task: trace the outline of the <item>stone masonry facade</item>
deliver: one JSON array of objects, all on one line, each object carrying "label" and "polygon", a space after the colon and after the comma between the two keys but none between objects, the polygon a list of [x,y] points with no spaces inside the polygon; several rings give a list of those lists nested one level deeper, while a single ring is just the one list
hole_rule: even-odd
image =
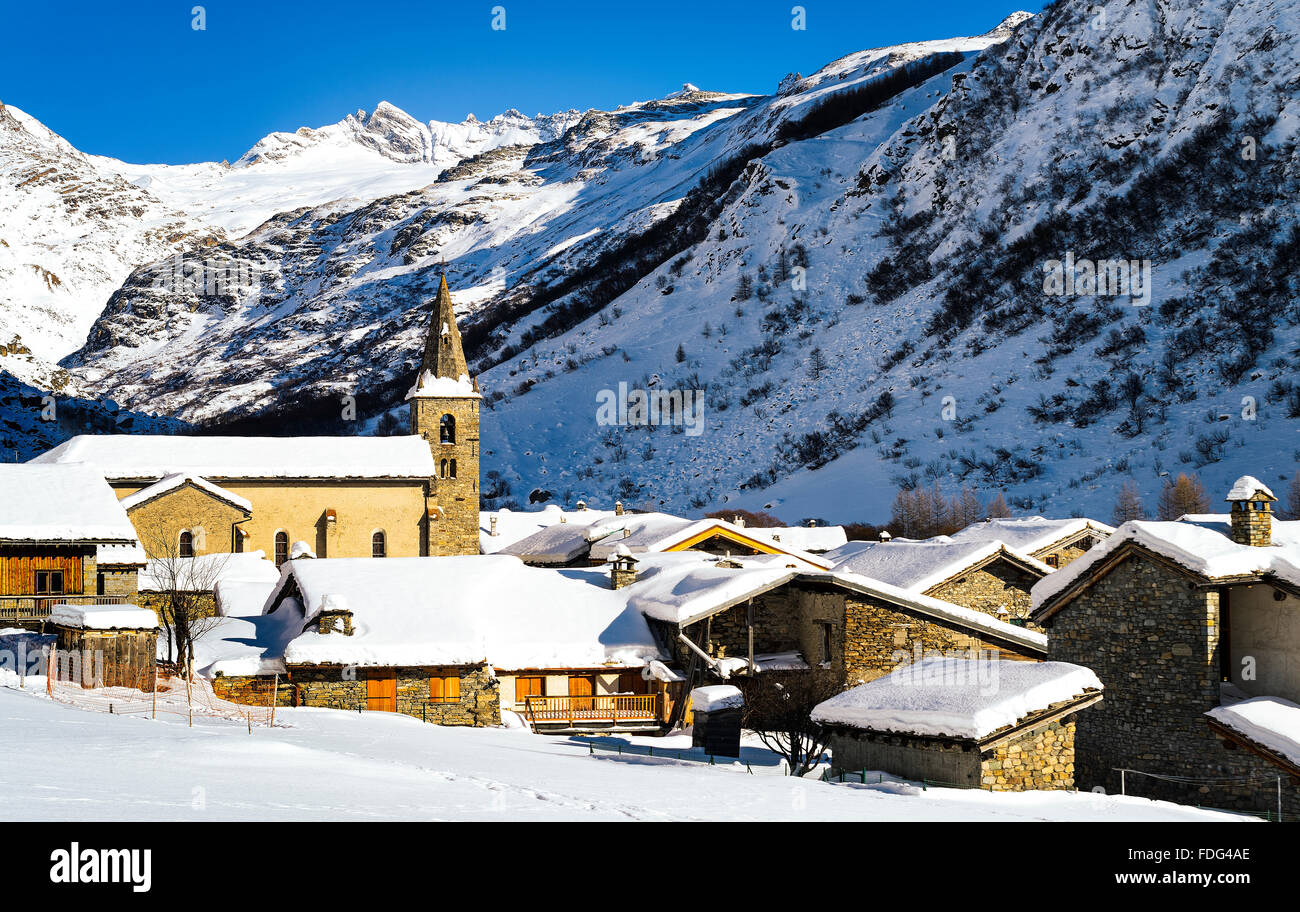
[{"label": "stone masonry facade", "polygon": [[[1217,588],[1201,586],[1197,578],[1135,550],[1045,622],[1049,636],[1049,660],[1078,663],[1094,670],[1105,686],[1105,701],[1079,717],[1076,739],[1078,787],[1100,787],[1117,794],[1122,786],[1119,768],[1201,779],[1242,779],[1264,775],[1270,781],[1279,769],[1245,750],[1226,750],[1207,724],[1206,712],[1219,704],[1220,666],[1220,596]],[[1272,781],[1226,785],[1183,785],[1129,773],[1125,782],[1130,794],[1217,807],[1268,811],[1276,806],[1276,788]],[[1300,792],[1284,779],[1283,813],[1300,814]]]},{"label": "stone masonry facade", "polygon": [[[979,631],[931,617],[870,596],[813,585],[792,583],[764,593],[753,600],[754,646],[755,655],[798,651],[810,665],[826,666],[846,688],[875,679],[917,659],[918,650],[928,655],[936,651],[947,653],[981,650],[997,658],[1037,660],[1042,657],[1034,650],[1009,642],[997,642]],[[684,632],[714,656],[745,657],[748,653],[747,605],[743,603],[690,626]],[[683,667],[690,661],[690,652],[670,632],[675,661]]]},{"label": "stone masonry facade", "polygon": [[1072,716],[1029,731],[1015,739],[984,753],[981,758],[981,786],[993,791],[1018,791],[1048,789],[1070,789],[1074,788],[1076,722]]},{"label": "stone masonry facade", "polygon": [[[396,711],[434,724],[474,726],[495,726],[501,723],[499,688],[491,669],[484,666],[459,666],[442,668],[420,668],[404,667],[393,669],[396,677]],[[289,678],[295,689],[297,705],[357,711],[365,711],[368,705],[368,689],[367,670],[329,667],[295,667],[290,669]],[[453,703],[430,703],[430,677],[458,675],[460,682],[460,700]]]},{"label": "stone masonry facade", "polygon": [[1004,621],[1027,618],[1031,608],[1030,590],[1040,577],[1007,560],[995,559],[972,571],[949,579],[925,591],[926,595],[979,611]]}]

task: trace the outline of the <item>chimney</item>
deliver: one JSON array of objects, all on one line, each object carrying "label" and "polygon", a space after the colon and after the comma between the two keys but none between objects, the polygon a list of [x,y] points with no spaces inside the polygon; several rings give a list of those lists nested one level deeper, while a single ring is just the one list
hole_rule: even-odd
[{"label": "chimney", "polygon": [[620,516],[624,514],[624,504],[620,501],[616,501],[614,505],[614,510],[615,514]]},{"label": "chimney", "polygon": [[499,535],[497,527],[498,525],[498,517],[494,515],[490,517],[490,536],[497,536]]},{"label": "chimney", "polygon": [[579,511],[585,511],[587,508],[587,503],[583,500],[578,500],[575,508]]},{"label": "chimney", "polygon": [[741,528],[745,527],[745,522],[744,518],[737,514],[733,518],[733,524]]},{"label": "chimney", "polygon": [[881,530],[879,534],[879,540],[882,542],[888,542],[892,537],[890,533],[886,530]]},{"label": "chimney", "polygon": [[1235,482],[1226,499],[1230,505],[1231,539],[1240,545],[1265,547],[1271,545],[1271,503],[1277,500],[1268,487],[1252,476],[1243,476]]},{"label": "chimney", "polygon": [[623,588],[637,581],[636,560],[625,545],[620,544],[616,548],[610,560],[611,566],[611,587],[616,590]]}]

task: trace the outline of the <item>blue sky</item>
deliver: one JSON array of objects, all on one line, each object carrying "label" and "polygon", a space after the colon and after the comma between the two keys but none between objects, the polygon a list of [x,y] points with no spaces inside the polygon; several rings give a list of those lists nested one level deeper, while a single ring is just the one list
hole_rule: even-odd
[{"label": "blue sky", "polygon": [[[0,100],[24,109],[83,150],[135,162],[187,162],[236,158],[268,132],[324,125],[385,99],[423,120],[461,121],[470,111],[483,120],[512,106],[528,114],[578,108],[606,108],[665,95],[688,81],[706,89],[768,93],[788,71],[810,72],[840,55],[873,46],[985,32],[1017,8],[1037,12],[1043,3],[1016,4],[1015,0],[918,0],[910,3],[803,1],[806,29],[792,29],[794,0],[735,2],[528,2],[512,0],[442,3],[423,0],[205,2],[205,30],[193,29],[195,0],[43,3],[1,0],[0,17],[7,33],[0,61]],[[493,6],[505,8],[505,30],[493,30]]]}]

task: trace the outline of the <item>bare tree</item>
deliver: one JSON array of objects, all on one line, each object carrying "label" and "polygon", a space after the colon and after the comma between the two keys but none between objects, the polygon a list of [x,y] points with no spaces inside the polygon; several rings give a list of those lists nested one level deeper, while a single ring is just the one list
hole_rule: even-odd
[{"label": "bare tree", "polygon": [[1138,489],[1134,481],[1125,481],[1121,487],[1113,511],[1113,521],[1117,526],[1131,520],[1143,520],[1148,517]]},{"label": "bare tree", "polygon": [[1173,483],[1166,483],[1159,496],[1158,505],[1158,515],[1160,520],[1169,521],[1177,520],[1181,515],[1205,513],[1210,510],[1210,500],[1201,482],[1195,474],[1180,473]]},{"label": "bare tree", "polygon": [[1291,520],[1300,520],[1300,472],[1292,477],[1285,496],[1285,518]]},{"label": "bare tree", "polygon": [[772,672],[760,674],[742,683],[745,700],[743,726],[757,733],[762,743],[786,760],[788,775],[802,776],[817,766],[826,748],[829,736],[822,726],[812,720],[811,713],[816,706],[841,691],[832,675],[819,669],[800,672]]},{"label": "bare tree", "polygon": [[[213,592],[231,556],[226,553],[203,553],[204,532],[200,526],[184,530],[174,523],[152,522],[136,528],[149,559],[147,571],[160,595],[155,607],[166,635],[168,661],[174,661],[180,671],[188,676],[194,661],[194,644],[219,624],[213,603]],[[189,533],[188,546],[182,543],[182,533]]]}]

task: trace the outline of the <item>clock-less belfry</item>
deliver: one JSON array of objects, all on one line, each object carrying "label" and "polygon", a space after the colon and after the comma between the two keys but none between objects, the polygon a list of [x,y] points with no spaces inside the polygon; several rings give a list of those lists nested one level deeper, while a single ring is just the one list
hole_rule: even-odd
[{"label": "clock-less belfry", "polygon": [[435,555],[478,554],[479,452],[479,406],[481,398],[476,381],[470,379],[448,286],[444,275],[441,281],[419,373],[407,397],[410,405],[411,432],[422,437],[431,448],[436,473],[427,518],[428,553]]}]

